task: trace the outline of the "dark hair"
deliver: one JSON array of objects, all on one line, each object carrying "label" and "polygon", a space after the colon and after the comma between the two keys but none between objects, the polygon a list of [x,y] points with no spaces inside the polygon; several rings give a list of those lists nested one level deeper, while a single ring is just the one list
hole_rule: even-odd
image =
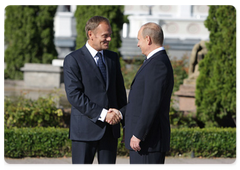
[{"label": "dark hair", "polygon": [[151,38],[154,43],[162,46],[163,45],[163,41],[164,37],[162,29],[158,24],[154,23],[150,23],[152,22],[148,23],[147,23],[142,26],[142,34],[143,38],[146,38],[147,35],[151,37]]},{"label": "dark hair", "polygon": [[87,21],[87,22],[85,26],[85,30],[87,38],[89,39],[88,35],[88,31],[91,30],[95,30],[98,26],[100,23],[104,22],[110,25],[110,23],[108,19],[104,17],[100,16],[95,16],[91,18]]}]

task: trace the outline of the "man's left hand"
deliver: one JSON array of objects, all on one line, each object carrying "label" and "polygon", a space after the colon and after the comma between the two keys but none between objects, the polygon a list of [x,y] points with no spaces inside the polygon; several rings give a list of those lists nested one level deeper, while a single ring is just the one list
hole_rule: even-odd
[{"label": "man's left hand", "polygon": [[141,149],[140,144],[141,140],[137,138],[133,135],[130,141],[130,145],[133,150],[136,151],[140,151]]}]

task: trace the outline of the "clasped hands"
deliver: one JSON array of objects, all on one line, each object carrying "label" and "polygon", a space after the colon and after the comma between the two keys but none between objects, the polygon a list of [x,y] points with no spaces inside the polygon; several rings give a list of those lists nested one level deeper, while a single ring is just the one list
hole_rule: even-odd
[{"label": "clasped hands", "polygon": [[108,110],[105,120],[105,122],[109,123],[110,125],[114,125],[119,123],[121,121],[122,117],[122,116],[119,110],[115,109],[112,109],[112,108]]}]

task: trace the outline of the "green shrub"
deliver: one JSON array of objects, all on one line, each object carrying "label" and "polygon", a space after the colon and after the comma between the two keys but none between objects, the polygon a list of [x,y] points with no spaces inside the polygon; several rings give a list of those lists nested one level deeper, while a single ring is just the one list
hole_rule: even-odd
[{"label": "green shrub", "polygon": [[184,54],[181,58],[180,60],[175,57],[170,57],[170,59],[173,69],[174,76],[174,80],[173,95],[174,93],[174,92],[178,91],[181,84],[182,86],[183,82],[183,81],[186,77],[187,79],[188,73],[187,75],[189,58],[187,55],[188,54]]},{"label": "green shrub", "polygon": [[71,154],[71,142],[68,138],[68,129],[60,128],[55,128],[51,127],[53,128],[23,128],[5,129],[4,139],[4,143],[5,157],[19,158],[20,157],[34,157],[38,156],[41,157],[57,157],[70,156]]},{"label": "green shrub", "polygon": [[[71,140],[68,139],[68,135],[69,131],[67,128],[44,128],[21,128],[5,129],[4,137],[4,141],[5,157],[19,158],[20,157],[54,157],[71,156]],[[213,128],[209,129],[189,128],[183,129],[172,129],[171,135],[170,152],[167,154],[173,156],[180,154],[187,155],[193,151],[195,152],[195,156],[210,157],[236,157],[236,128]],[[128,151],[125,147],[121,141],[123,136],[121,134],[121,138],[119,138],[117,154],[123,156],[128,155]]]},{"label": "green shrub", "polygon": [[6,128],[15,127],[59,127],[63,126],[64,122],[62,118],[63,112],[62,114],[62,110],[57,108],[55,100],[56,100],[56,96],[50,95],[47,98],[41,97],[36,100],[33,100],[25,98],[24,95],[20,95],[14,100],[9,98],[5,98],[4,105],[4,124]]},{"label": "green shrub", "polygon": [[174,101],[175,100],[171,99],[169,115],[169,117],[171,128],[186,128],[199,127],[198,122],[194,115],[196,113],[189,113],[186,115],[184,115],[184,112],[176,110],[174,106],[173,107],[174,103]]},{"label": "green shrub", "polygon": [[205,124],[205,127],[236,127],[236,56],[236,10],[234,6],[222,5],[215,5],[209,7],[209,14],[205,22],[205,25],[208,29],[210,33],[210,42],[206,44],[208,51],[203,60],[199,61],[199,71],[200,73],[197,80],[196,92],[197,118]]},{"label": "green shrub", "polygon": [[124,84],[126,89],[130,89],[131,88],[131,84],[137,72],[141,66],[144,60],[144,58],[138,59],[133,59],[132,61],[128,61],[128,66],[127,68],[127,64],[122,58],[122,56],[119,61],[120,61],[121,69],[124,81]]},{"label": "green shrub", "polygon": [[236,129],[234,128],[208,128],[204,129],[194,128],[186,128],[184,129],[172,129],[171,136],[171,148],[170,153],[172,156],[178,154],[186,154],[191,152],[194,151],[195,155],[195,156],[200,157],[198,156],[207,157],[236,157]]}]

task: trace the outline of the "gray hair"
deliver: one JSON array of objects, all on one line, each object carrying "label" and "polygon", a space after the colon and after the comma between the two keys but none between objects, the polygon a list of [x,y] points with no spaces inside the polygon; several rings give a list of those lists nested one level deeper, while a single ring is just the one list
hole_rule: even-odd
[{"label": "gray hair", "polygon": [[162,29],[158,24],[154,23],[150,23],[152,22],[148,23],[147,23],[142,26],[142,35],[145,39],[147,37],[145,36],[150,36],[154,44],[157,44],[162,46],[163,45],[163,41],[164,37]]}]

